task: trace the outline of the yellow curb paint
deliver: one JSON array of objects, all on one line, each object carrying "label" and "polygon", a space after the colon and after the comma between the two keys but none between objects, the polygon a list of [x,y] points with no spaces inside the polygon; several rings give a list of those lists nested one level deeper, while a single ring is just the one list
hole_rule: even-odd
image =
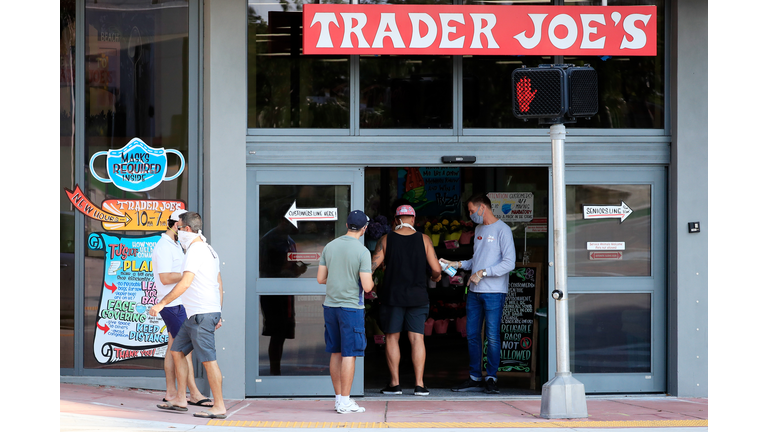
[{"label": "yellow curb paint", "polygon": [[325,422],[321,423],[311,422],[255,421],[239,421],[217,420],[212,419],[206,425],[211,426],[248,427],[271,428],[416,428],[583,428],[587,427],[592,428],[671,427],[708,427],[708,420],[655,420],[633,421],[562,421],[548,422],[544,421],[532,422],[404,422],[368,422],[364,423],[336,422]]}]

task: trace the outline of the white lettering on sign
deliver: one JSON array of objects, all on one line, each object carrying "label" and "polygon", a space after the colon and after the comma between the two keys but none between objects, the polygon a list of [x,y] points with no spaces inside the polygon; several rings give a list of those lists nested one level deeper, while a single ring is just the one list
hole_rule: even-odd
[{"label": "white lettering on sign", "polygon": [[625,250],[625,242],[587,242],[587,250]]},{"label": "white lettering on sign", "polygon": [[408,5],[306,4],[303,8],[303,53],[309,55],[354,55],[358,54],[399,55],[409,54],[424,55],[610,55],[656,56],[657,14],[655,6],[518,6],[512,7],[487,5]]}]

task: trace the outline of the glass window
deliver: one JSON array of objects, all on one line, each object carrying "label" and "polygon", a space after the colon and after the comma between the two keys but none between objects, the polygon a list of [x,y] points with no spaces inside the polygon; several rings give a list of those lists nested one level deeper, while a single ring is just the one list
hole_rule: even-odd
[{"label": "glass window", "polygon": [[453,127],[452,57],[448,56],[360,56],[360,128],[394,128],[398,129],[421,128],[449,129]]},{"label": "glass window", "polygon": [[569,316],[570,354],[571,370],[575,373],[626,373],[651,372],[651,294],[577,294],[571,293],[568,298]]},{"label": "glass window", "polygon": [[[188,201],[188,169],[177,177],[167,180],[182,169],[182,161],[175,151],[188,161],[189,18],[187,2],[174,0],[142,1],[102,0],[85,4],[85,159],[86,181],[81,187],[86,198],[101,209],[105,200],[118,200],[126,201],[154,199]],[[119,339],[133,331],[138,332],[137,323],[113,319],[116,325],[108,325],[99,315],[102,295],[106,292],[105,277],[110,270],[105,264],[105,252],[86,245],[84,277],[84,368],[145,369],[163,370],[163,359],[155,355],[112,362],[97,359],[97,353],[115,352],[106,344],[94,343],[96,335]],[[158,184],[147,190],[130,190],[122,177],[116,182],[107,170],[106,153],[94,160],[93,170],[89,169],[91,157],[100,152],[121,149],[137,137],[150,148],[140,154],[148,156],[165,148],[165,175]],[[156,234],[160,232],[124,231],[86,216],[85,239],[93,232],[120,238],[129,235]],[[146,306],[137,304],[131,311],[134,318],[146,320]],[[144,280],[152,280],[151,269],[139,267],[136,272]],[[126,282],[122,286],[127,293],[142,289]]]},{"label": "glass window", "polygon": [[260,321],[262,330],[259,340],[259,376],[285,375],[290,376],[321,376],[329,374],[328,355],[325,350],[323,306],[325,295],[260,295]]},{"label": "glass window", "polygon": [[75,16],[76,7],[74,0],[66,1],[62,0],[60,4],[60,164],[60,184],[61,188],[60,203],[60,368],[74,368],[74,317],[75,289],[74,240],[75,235],[74,208],[62,189],[74,190],[75,159],[74,153],[75,147],[74,107],[75,89]]},{"label": "glass window", "polygon": [[605,276],[650,276],[651,270],[651,185],[566,185],[567,254],[568,276],[586,277]]},{"label": "glass window", "polygon": [[[288,185],[260,185],[259,190],[259,238],[259,278],[316,278],[320,255],[325,245],[334,239],[346,233],[346,217],[350,211],[350,186]],[[336,209],[336,219],[323,220],[324,216],[306,216],[310,209],[320,211],[324,214],[331,210]]]},{"label": "glass window", "polygon": [[[282,2],[271,0],[248,0],[248,118],[247,123],[249,128],[349,128],[350,114],[349,110],[350,98],[349,90],[350,62],[348,56],[302,56],[302,5],[308,1]],[[321,1],[317,3],[338,3],[334,1]]]},{"label": "glass window", "polygon": [[[398,56],[394,55],[374,56],[361,56],[360,55],[360,128],[405,129],[420,128],[449,129],[453,128],[453,62],[451,56]],[[452,4],[452,0],[422,0],[390,1],[362,0],[359,4],[411,4],[448,5]]]}]

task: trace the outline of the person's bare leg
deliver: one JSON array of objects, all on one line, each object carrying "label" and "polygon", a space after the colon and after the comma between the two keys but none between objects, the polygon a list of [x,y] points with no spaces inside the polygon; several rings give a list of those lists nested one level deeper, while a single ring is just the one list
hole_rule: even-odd
[{"label": "person's bare leg", "polygon": [[164,399],[169,401],[175,398],[177,393],[175,369],[173,357],[170,351],[173,343],[173,338],[169,332],[167,347],[163,365],[166,379],[166,393]]},{"label": "person's bare leg", "polygon": [[409,339],[411,346],[412,356],[412,360],[415,376],[416,386],[424,387],[423,377],[425,365],[426,352],[424,342],[424,335],[418,333],[408,332]]},{"label": "person's bare leg", "polygon": [[355,363],[356,357],[341,357],[340,352],[339,355],[341,358],[341,377],[340,381],[341,387],[341,396],[350,396],[351,388],[354,376],[355,368]]},{"label": "person's bare leg", "polygon": [[[192,361],[192,352],[186,356],[188,369],[187,382],[187,388],[189,388],[190,401],[195,403],[208,398],[202,394],[198,387],[197,388],[194,373],[194,369]],[[213,406],[213,403],[207,403],[201,406],[209,407]]]},{"label": "person's bare leg", "polygon": [[189,373],[188,368],[189,370],[185,355],[181,352],[175,351],[171,351],[173,358],[176,371],[176,378],[179,391],[178,390],[174,399],[167,400],[174,405],[185,407],[187,406],[186,392],[184,390],[187,386],[187,378]]},{"label": "person's bare leg", "polygon": [[389,333],[385,335],[386,341],[385,346],[387,363],[390,373],[390,386],[395,386],[399,385],[399,367],[401,354],[400,353],[399,345],[400,333]]},{"label": "person's bare leg", "polygon": [[222,376],[216,360],[203,362],[205,368],[212,394],[214,403],[212,407],[207,410],[213,414],[226,414],[226,409],[223,398],[222,385]]},{"label": "person's bare leg", "polygon": [[330,361],[330,373],[335,394],[337,395],[341,395],[342,387],[341,379],[342,373],[342,358],[341,353],[332,353]]}]

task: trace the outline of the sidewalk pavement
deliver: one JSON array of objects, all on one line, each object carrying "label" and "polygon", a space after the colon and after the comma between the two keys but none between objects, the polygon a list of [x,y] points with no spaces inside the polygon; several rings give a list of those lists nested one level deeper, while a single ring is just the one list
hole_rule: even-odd
[{"label": "sidewalk pavement", "polygon": [[193,417],[193,413],[206,409],[188,404],[188,412],[171,412],[158,409],[156,405],[162,402],[164,391],[60,383],[60,411],[61,431],[112,430],[139,430],[143,431],[166,430],[224,431],[233,428],[335,428],[356,429],[361,428],[460,429],[507,428],[544,428],[606,431],[631,428],[637,429],[704,432],[708,427],[708,399],[667,397],[621,396],[587,397],[588,419],[545,419],[540,417],[540,397],[513,398],[503,397],[438,399],[429,397],[401,396],[353,398],[367,410],[363,413],[341,415],[334,411],[334,398],[257,398],[241,400],[225,400],[228,413],[226,420],[211,420]]}]

